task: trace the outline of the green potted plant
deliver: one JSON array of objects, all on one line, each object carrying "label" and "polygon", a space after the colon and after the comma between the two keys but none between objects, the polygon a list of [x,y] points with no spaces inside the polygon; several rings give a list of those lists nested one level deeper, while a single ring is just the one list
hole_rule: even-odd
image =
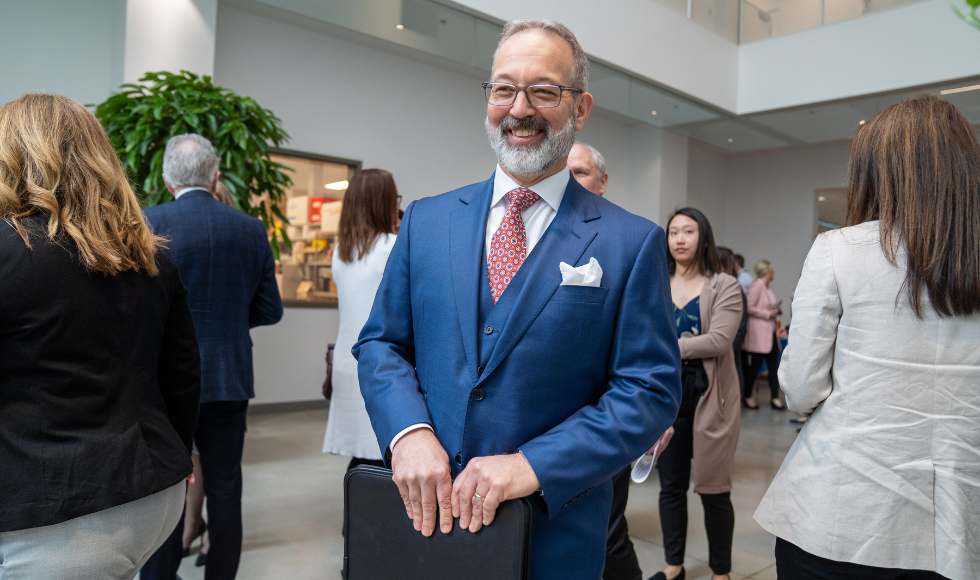
[{"label": "green potted plant", "polygon": [[978,17],[977,12],[978,8],[980,8],[980,0],[963,0],[968,9],[966,12],[960,10],[955,3],[952,5],[953,9],[957,16],[969,24],[979,29],[980,29],[980,17]]},{"label": "green potted plant", "polygon": [[[123,84],[121,89],[95,108],[95,114],[110,136],[144,206],[156,205],[174,199],[163,183],[162,164],[166,142],[172,136],[184,133],[197,133],[210,140],[216,148],[219,159],[222,181],[230,190],[238,208],[263,221],[272,233],[271,245],[275,258],[279,257],[279,235],[288,248],[292,245],[285,231],[273,227],[273,215],[288,223],[278,206],[291,182],[284,166],[271,160],[268,149],[270,143],[277,147],[289,139],[278,118],[270,111],[261,107],[253,100],[212,84],[210,77],[182,71],[178,74],[167,72],[149,72],[140,79],[140,84]],[[267,194],[270,204],[262,196]]]}]

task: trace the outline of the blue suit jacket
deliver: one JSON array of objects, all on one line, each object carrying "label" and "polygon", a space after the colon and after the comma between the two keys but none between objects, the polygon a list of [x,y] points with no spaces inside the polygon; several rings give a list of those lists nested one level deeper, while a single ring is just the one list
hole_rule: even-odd
[{"label": "blue suit jacket", "polygon": [[[538,476],[543,495],[533,494],[531,573],[533,579],[598,579],[602,572],[612,491],[611,476],[649,449],[676,418],[681,396],[679,352],[670,298],[664,231],[652,222],[629,213],[586,190],[571,178],[556,216],[495,308],[509,299],[512,305],[505,320],[496,320],[491,334],[500,333],[489,355],[481,352],[485,321],[480,320],[480,285],[486,283],[485,231],[493,184],[491,180],[413,203],[407,209],[370,316],[354,348],[362,393],[381,448],[386,449],[395,434],[414,423],[429,423],[449,455],[454,478],[473,457],[522,451]],[[561,286],[560,262],[583,265],[595,256],[603,270],[600,288]]]},{"label": "blue suit jacket", "polygon": [[187,299],[191,312],[201,355],[201,402],[243,400],[254,397],[252,346],[249,331],[251,327],[276,323],[282,318],[283,309],[275,277],[275,267],[265,228],[261,221],[217,201],[204,188],[185,192],[178,200],[146,209],[144,213],[150,225],[156,233],[169,239],[167,246],[188,293]]}]

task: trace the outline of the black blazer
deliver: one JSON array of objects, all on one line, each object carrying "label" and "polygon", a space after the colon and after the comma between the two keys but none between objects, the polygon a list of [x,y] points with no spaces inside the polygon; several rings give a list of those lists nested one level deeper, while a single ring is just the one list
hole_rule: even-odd
[{"label": "black blazer", "polygon": [[52,244],[44,234],[48,218],[36,215],[21,222],[32,232],[30,250],[8,221],[0,221],[0,532],[51,525],[139,499],[179,483],[192,471],[189,450],[197,417],[200,386],[198,347],[184,289],[170,255],[164,250],[156,257],[161,271],[155,276],[130,271],[114,276],[86,272],[73,252],[76,247],[68,235]]}]

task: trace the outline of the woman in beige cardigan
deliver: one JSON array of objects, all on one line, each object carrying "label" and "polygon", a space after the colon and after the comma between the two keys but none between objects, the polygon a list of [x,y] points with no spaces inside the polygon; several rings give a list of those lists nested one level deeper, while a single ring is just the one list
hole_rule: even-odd
[{"label": "woman in beige cardigan", "polygon": [[739,434],[741,397],[732,344],[741,320],[742,304],[740,287],[736,279],[722,271],[709,222],[698,209],[686,208],[677,211],[668,223],[668,260],[680,351],[683,362],[682,374],[683,392],[681,407],[674,425],[675,435],[659,459],[658,470],[661,486],[659,504],[667,567],[650,580],[684,580],[683,566],[687,524],[687,490],[690,484],[693,458],[694,491],[701,496],[709,545],[709,563],[715,580],[729,579],[734,518],[730,496],[734,455]]}]

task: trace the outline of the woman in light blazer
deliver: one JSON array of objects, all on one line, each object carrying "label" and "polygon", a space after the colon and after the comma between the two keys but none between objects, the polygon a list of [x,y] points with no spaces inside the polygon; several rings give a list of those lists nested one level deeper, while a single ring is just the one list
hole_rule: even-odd
[{"label": "woman in light blazer", "polygon": [[806,260],[793,305],[793,323],[780,374],[789,408],[810,415],[755,515],[758,522],[777,537],[777,570],[780,578],[919,579],[944,577],[957,580],[980,579],[980,146],[968,121],[954,106],[934,96],[922,96],[891,106],[859,129],[851,148],[847,227],[818,236]]},{"label": "woman in light blazer", "polygon": [[338,242],[332,257],[332,278],[337,287],[340,322],[334,357],[332,381],[333,386],[323,452],[353,457],[347,469],[363,464],[383,466],[382,456],[360,390],[357,372],[357,363],[350,351],[370,313],[390,253],[395,242],[398,225],[398,193],[392,174],[382,169],[367,169],[354,174],[346,191],[339,225]]},{"label": "woman in light blazer", "polygon": [[670,443],[660,456],[658,470],[661,486],[659,504],[667,567],[650,580],[685,580],[684,561],[687,525],[687,491],[690,485],[693,458],[694,491],[701,496],[709,545],[709,564],[715,580],[725,580],[730,576],[734,513],[730,497],[734,457],[740,425],[740,386],[736,370],[733,344],[742,316],[741,288],[737,280],[722,271],[710,224],[702,212],[693,208],[682,208],[668,222],[668,265],[682,367],[682,401]]},{"label": "woman in light blazer", "polygon": [[776,317],[782,312],[769,286],[774,277],[774,271],[769,260],[760,260],[753,267],[757,279],[748,287],[747,304],[749,316],[747,330],[742,350],[750,354],[751,359],[749,365],[745,368],[743,402],[744,406],[751,409],[759,408],[752,396],[756,379],[765,360],[768,368],[768,378],[771,394],[770,406],[774,409],[784,411],[785,407],[779,397],[780,386],[777,374],[779,363],[779,342],[777,332]]}]

